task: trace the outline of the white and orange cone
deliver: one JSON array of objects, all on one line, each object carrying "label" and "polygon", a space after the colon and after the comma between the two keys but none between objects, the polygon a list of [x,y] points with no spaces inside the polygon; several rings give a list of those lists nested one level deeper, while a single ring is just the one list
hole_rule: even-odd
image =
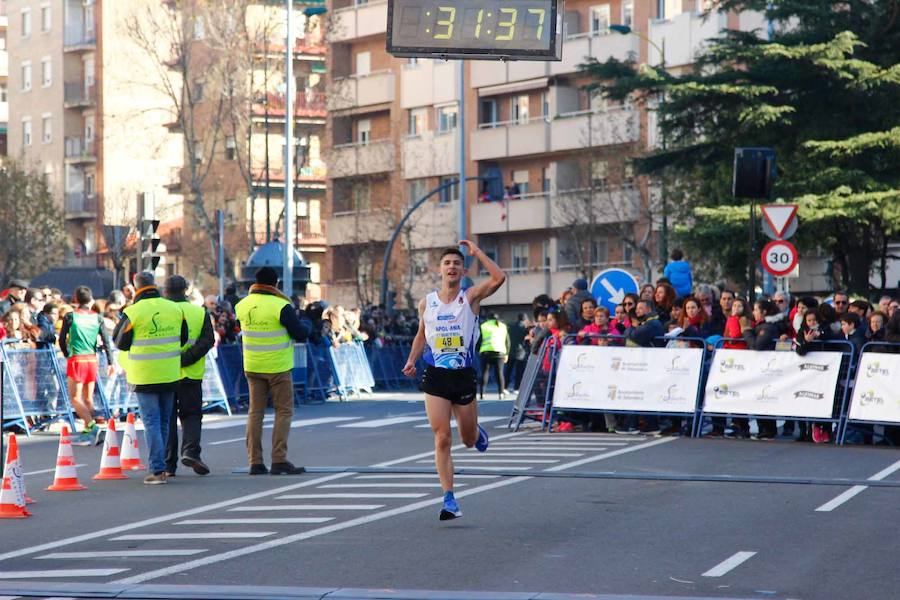
[{"label": "white and orange cone", "polygon": [[76,466],[69,431],[67,426],[63,426],[61,432],[54,481],[47,491],[78,491],[86,489],[78,480]]},{"label": "white and orange cone", "polygon": [[0,518],[23,518],[31,515],[25,508],[25,493],[21,486],[21,476],[19,472],[21,469],[18,462],[18,448],[15,434],[10,434],[9,438],[8,453],[0,489]]},{"label": "white and orange cone", "polygon": [[[12,474],[17,477],[25,500],[26,505],[35,503],[35,501],[27,495],[27,491],[25,483],[24,472],[24,468],[21,456],[17,456],[17,469],[13,470]],[[18,449],[17,441],[16,443],[17,449]]]},{"label": "white and orange cone", "polygon": [[115,419],[109,419],[107,432],[104,445],[100,468],[99,472],[93,476],[93,480],[106,480],[129,479],[122,471],[119,446],[115,428]]},{"label": "white and orange cone", "polygon": [[121,466],[123,470],[145,470],[146,466],[141,463],[138,438],[135,427],[134,420],[134,413],[128,413],[123,438],[121,460]]}]

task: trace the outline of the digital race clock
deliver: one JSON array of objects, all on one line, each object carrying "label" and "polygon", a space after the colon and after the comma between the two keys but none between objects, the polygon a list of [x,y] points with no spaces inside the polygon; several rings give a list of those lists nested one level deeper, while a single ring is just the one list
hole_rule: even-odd
[{"label": "digital race clock", "polygon": [[561,17],[563,0],[388,0],[387,29],[387,52],[398,57],[460,58],[519,60],[561,60]]}]

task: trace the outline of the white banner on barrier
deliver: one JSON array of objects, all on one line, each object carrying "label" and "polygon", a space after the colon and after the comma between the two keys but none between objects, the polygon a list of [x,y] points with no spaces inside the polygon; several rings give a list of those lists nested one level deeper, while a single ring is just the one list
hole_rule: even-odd
[{"label": "white banner on barrier", "polygon": [[724,349],[715,351],[705,391],[704,412],[821,418],[831,418],[833,403],[840,371],[842,355],[836,352],[813,352],[801,357],[793,352],[737,350]]},{"label": "white banner on barrier", "polygon": [[862,354],[858,368],[856,382],[853,392],[849,414],[850,419],[857,420],[892,422],[900,422],[900,396],[896,387],[900,377],[900,354],[866,353]]},{"label": "white banner on barrier", "polygon": [[564,346],[559,358],[553,402],[557,409],[625,410],[673,413],[694,413],[702,364],[703,350],[694,348],[674,349],[596,346]]}]

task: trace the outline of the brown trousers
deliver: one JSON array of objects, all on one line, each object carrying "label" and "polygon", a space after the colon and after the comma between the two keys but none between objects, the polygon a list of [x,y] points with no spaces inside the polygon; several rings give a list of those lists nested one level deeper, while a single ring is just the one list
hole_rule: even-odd
[{"label": "brown trousers", "polygon": [[273,464],[287,461],[287,445],[293,413],[293,385],[291,371],[277,373],[245,373],[249,388],[249,408],[246,433],[246,443],[250,465],[263,464],[262,437],[263,420],[269,394],[271,394],[275,415],[272,436],[272,450],[271,459]]}]

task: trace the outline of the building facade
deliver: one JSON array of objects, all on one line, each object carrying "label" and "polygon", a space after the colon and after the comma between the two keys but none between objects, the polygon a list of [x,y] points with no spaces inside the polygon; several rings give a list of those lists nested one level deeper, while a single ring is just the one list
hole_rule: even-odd
[{"label": "building facade", "polygon": [[8,103],[8,84],[9,64],[7,48],[7,38],[8,22],[6,0],[0,0],[0,162],[7,153],[7,139],[9,108]]}]

